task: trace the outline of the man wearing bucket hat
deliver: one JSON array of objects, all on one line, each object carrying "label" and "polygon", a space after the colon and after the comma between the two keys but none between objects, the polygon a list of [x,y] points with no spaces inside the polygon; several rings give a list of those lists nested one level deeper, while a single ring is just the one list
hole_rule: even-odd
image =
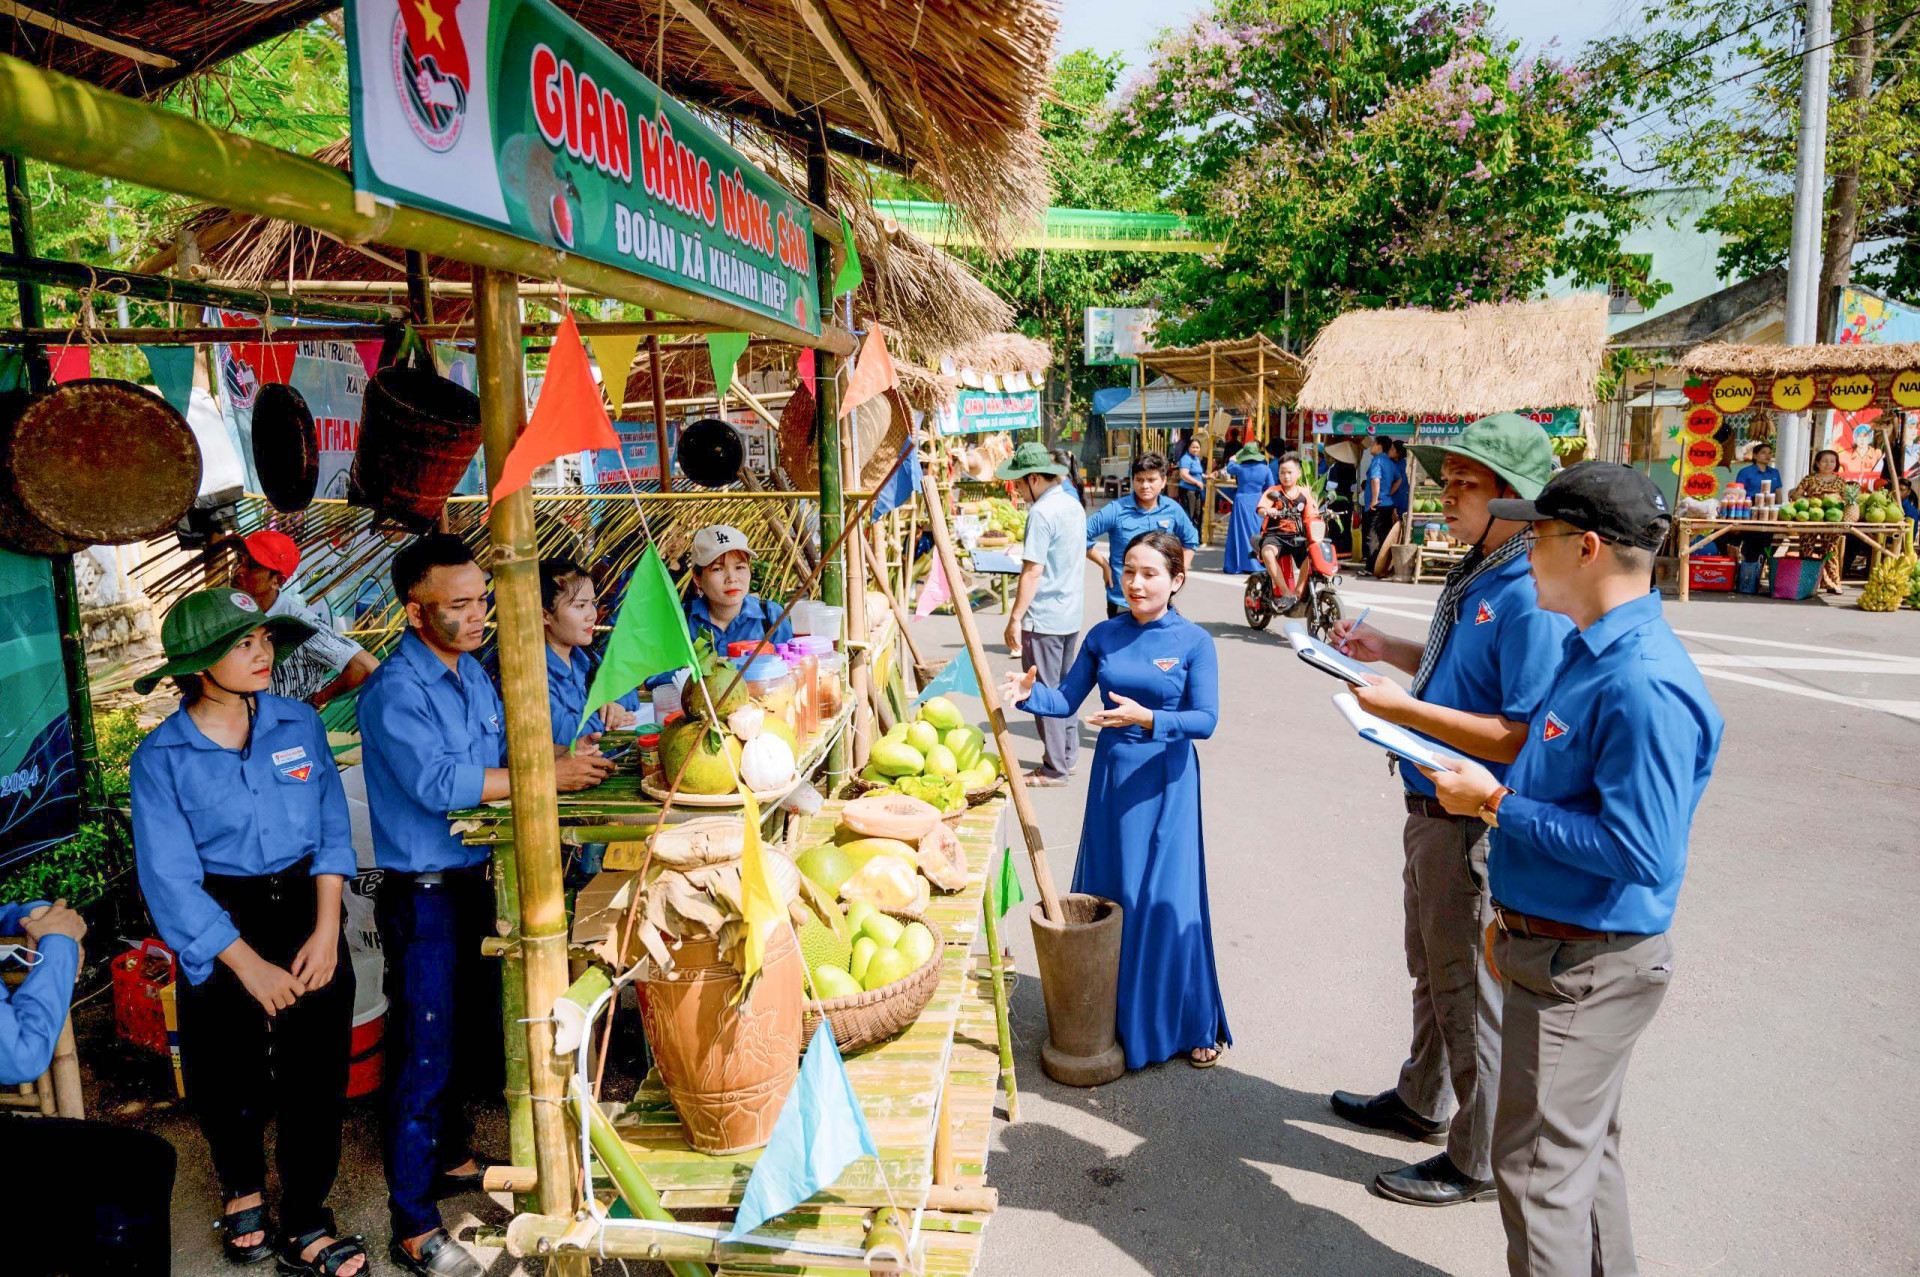
[{"label": "man wearing bucket hat", "polygon": [[[188,594],[171,609],[161,629],[167,662],[134,684],[144,694],[169,677],[181,691],[181,707],[142,741],[130,762],[131,810],[138,879],[159,935],[179,958],[178,1041],[186,1093],[206,1136],[220,1187],[222,1247],[230,1263],[252,1263],[278,1252],[282,1272],[357,1274],[368,1262],[358,1238],[341,1236],[326,1201],[337,1174],[349,1067],[355,986],[342,929],[343,882],[357,872],[346,799],[320,719],[310,707],[269,693],[271,670],[312,633],[302,621],[266,616],[254,599],[240,590],[216,589]],[[266,1125],[274,1120],[280,1193],[278,1229],[266,1215]]]},{"label": "man wearing bucket hat", "polygon": [[288,584],[300,566],[301,552],[292,537],[276,529],[261,529],[224,543],[238,551],[233,571],[233,584],[253,598],[269,617],[292,617],[308,625],[313,636],[274,667],[272,693],[319,707],[363,684],[379,662],[356,641],[334,628],[329,612],[310,603]]},{"label": "man wearing bucket hat", "polygon": [[[1385,678],[1355,694],[1373,713],[1478,757],[1511,757],[1544,693],[1570,623],[1540,608],[1527,569],[1522,524],[1491,517],[1490,502],[1503,495],[1536,496],[1552,471],[1552,448],[1541,426],[1505,412],[1475,421],[1449,442],[1414,447],[1419,464],[1443,480],[1443,514],[1452,534],[1472,549],[1447,579],[1424,645],[1386,635],[1368,625],[1342,622],[1333,629],[1334,641],[1357,660],[1384,661],[1414,678],[1412,692]],[[1409,763],[1398,765],[1405,790],[1405,948],[1414,990],[1411,1050],[1394,1088],[1372,1096],[1336,1091],[1330,1101],[1337,1114],[1357,1124],[1423,1139],[1445,1136],[1446,1151],[1411,1166],[1375,1176],[1374,1191],[1393,1200],[1424,1206],[1452,1205],[1492,1195],[1492,1123],[1499,1065],[1501,993],[1497,978],[1487,969],[1480,940],[1489,912],[1486,828],[1441,807],[1431,782]],[[1376,479],[1387,458],[1375,457]]]},{"label": "man wearing bucket hat", "polygon": [[[396,648],[362,690],[358,706],[375,861],[384,872],[376,904],[388,994],[385,1159],[393,1234],[388,1257],[407,1271],[439,1277],[478,1277],[482,1270],[442,1227],[437,1198],[479,1188],[483,1169],[471,1151],[467,1103],[479,1099],[499,1058],[498,965],[480,955],[480,942],[493,932],[495,911],[487,848],[466,846],[450,829],[447,812],[510,796],[502,702],[473,653],[484,642],[489,582],[468,548],[458,537],[432,533],[403,546],[392,562],[393,587],[409,625]],[[613,765],[595,752],[570,753],[555,745],[555,784],[561,792],[585,789],[605,778]]]},{"label": "man wearing bucket hat", "polygon": [[[1084,508],[1062,485],[1067,467],[1057,463],[1042,443],[1022,442],[995,472],[995,478],[1012,482],[1028,497],[1029,506],[1022,551],[1023,564],[1004,634],[1009,651],[1020,659],[1022,670],[1037,669],[1040,680],[1053,687],[1062,681],[1076,656],[1084,611],[1084,567],[1087,519]],[[1027,774],[1030,783],[1045,786],[1063,785],[1078,760],[1078,723],[1073,719],[1035,717],[1044,750],[1040,763]]]},{"label": "man wearing bucket hat", "polygon": [[1482,756],[1516,759],[1503,778],[1463,758],[1448,772],[1430,773],[1445,809],[1493,827],[1491,955],[1506,989],[1502,1063],[1494,1137],[1494,1168],[1512,1272],[1552,1277],[1636,1271],[1619,1146],[1619,1108],[1631,1050],[1662,1002],[1672,974],[1671,923],[1686,864],[1691,821],[1713,768],[1724,725],[1692,661],[1663,618],[1658,593],[1649,589],[1654,557],[1671,524],[1665,501],[1651,480],[1624,465],[1584,461],[1557,474],[1534,498],[1494,501],[1495,517],[1523,523],[1540,607],[1570,617],[1578,632],[1566,636],[1552,679],[1517,750]]}]

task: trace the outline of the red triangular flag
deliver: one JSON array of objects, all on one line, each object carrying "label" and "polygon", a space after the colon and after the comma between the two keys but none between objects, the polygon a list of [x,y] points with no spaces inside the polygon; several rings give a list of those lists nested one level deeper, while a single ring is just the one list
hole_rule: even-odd
[{"label": "red triangular flag", "polygon": [[59,384],[91,376],[91,347],[66,345],[47,349],[52,382]]},{"label": "red triangular flag", "polygon": [[845,418],[861,404],[881,393],[898,386],[898,376],[877,325],[868,332],[842,398],[838,416]]},{"label": "red triangular flag", "polygon": [[573,316],[564,314],[554,340],[547,369],[532,417],[512,448],[491,493],[490,504],[528,484],[536,469],[562,455],[595,449],[618,450],[621,444],[611,425]]},{"label": "red triangular flag", "polygon": [[356,352],[368,376],[372,377],[379,369],[379,359],[384,344],[381,340],[354,342]]},{"label": "red triangular flag", "polygon": [[812,348],[802,349],[799,355],[796,368],[798,374],[810,395],[817,395],[816,378],[816,355]]},{"label": "red triangular flag", "polygon": [[253,370],[260,385],[289,383],[298,349],[296,342],[282,342],[236,343],[232,346],[232,356]]}]

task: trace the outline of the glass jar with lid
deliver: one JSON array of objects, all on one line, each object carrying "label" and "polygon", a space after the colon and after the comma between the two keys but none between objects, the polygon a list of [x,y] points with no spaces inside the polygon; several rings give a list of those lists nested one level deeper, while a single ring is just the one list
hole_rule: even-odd
[{"label": "glass jar with lid", "polygon": [[772,716],[780,718],[791,731],[796,731],[796,681],[788,664],[777,655],[771,653],[747,659],[743,667],[747,693]]}]

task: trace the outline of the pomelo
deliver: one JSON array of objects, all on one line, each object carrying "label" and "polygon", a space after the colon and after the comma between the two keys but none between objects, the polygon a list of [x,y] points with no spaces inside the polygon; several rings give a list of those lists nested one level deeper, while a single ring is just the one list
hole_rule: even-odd
[{"label": "pomelo", "polygon": [[688,793],[709,795],[733,792],[737,787],[735,779],[740,764],[741,746],[738,740],[723,729],[718,730],[719,747],[710,742],[708,724],[697,716],[669,725],[662,734],[661,747],[664,774],[669,784],[677,774],[681,777],[680,788]]},{"label": "pomelo", "polygon": [[831,895],[837,894],[840,888],[864,863],[864,859],[849,855],[844,848],[829,842],[808,848],[797,857],[795,863],[802,873]]}]

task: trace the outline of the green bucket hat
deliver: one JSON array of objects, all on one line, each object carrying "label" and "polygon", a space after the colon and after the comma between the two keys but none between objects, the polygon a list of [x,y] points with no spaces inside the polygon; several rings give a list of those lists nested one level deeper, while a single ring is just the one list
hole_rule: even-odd
[{"label": "green bucket hat", "polygon": [[1263,447],[1255,442],[1249,442],[1231,459],[1235,462],[1260,461],[1265,460],[1267,455]]},{"label": "green bucket hat", "polygon": [[162,667],[135,680],[134,687],[142,696],[151,692],[163,678],[202,672],[226,656],[245,635],[264,624],[275,644],[275,665],[314,634],[311,626],[293,617],[266,617],[253,597],[233,588],[196,591],[180,599],[166,616],[162,626],[162,643],[167,659]]},{"label": "green bucket hat", "polygon": [[1474,421],[1447,443],[1409,445],[1409,450],[1431,478],[1439,479],[1444,458],[1450,454],[1485,465],[1528,501],[1536,497],[1553,472],[1553,454],[1549,437],[1541,426],[1515,413],[1496,413]]},{"label": "green bucket hat", "polygon": [[1025,442],[1018,445],[1011,458],[996,469],[994,477],[1001,480],[1017,479],[1030,474],[1067,475],[1066,467],[1056,462],[1043,444],[1036,442]]}]

